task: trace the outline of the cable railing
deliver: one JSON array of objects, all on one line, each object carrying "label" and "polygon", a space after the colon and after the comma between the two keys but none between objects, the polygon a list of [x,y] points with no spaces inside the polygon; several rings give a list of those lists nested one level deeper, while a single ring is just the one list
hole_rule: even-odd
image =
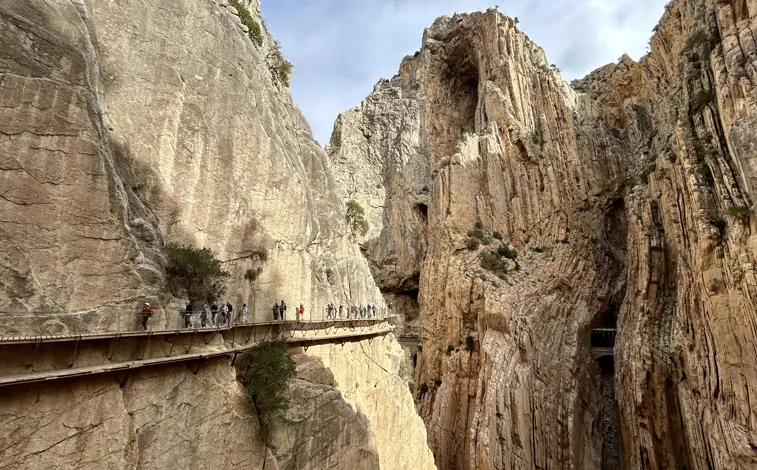
[{"label": "cable railing", "polygon": [[[80,312],[64,314],[41,314],[33,313],[27,314],[33,322],[28,328],[15,328],[10,331],[4,331],[0,323],[0,341],[5,343],[12,342],[27,342],[31,340],[64,341],[75,338],[92,338],[121,336],[163,335],[168,334],[225,331],[240,327],[267,326],[278,326],[284,329],[294,331],[307,331],[335,327],[355,327],[372,325],[385,321],[392,321],[396,315],[379,315],[367,317],[352,318],[290,319],[280,320],[244,321],[240,318],[232,319],[228,322],[222,322],[219,317],[213,322],[210,316],[203,324],[201,313],[193,312],[187,320],[185,313],[174,321],[164,318],[156,318],[156,314],[148,320],[146,329],[142,323],[143,315],[139,312],[110,311],[105,314],[97,314],[103,316],[107,315],[114,322],[102,321],[81,322],[83,317]],[[5,319],[11,323],[19,317],[6,314]],[[55,318],[55,323],[51,326],[50,318]],[[77,320],[65,322],[65,318]],[[85,314],[92,315],[92,311]],[[130,320],[124,323],[125,318]]]}]

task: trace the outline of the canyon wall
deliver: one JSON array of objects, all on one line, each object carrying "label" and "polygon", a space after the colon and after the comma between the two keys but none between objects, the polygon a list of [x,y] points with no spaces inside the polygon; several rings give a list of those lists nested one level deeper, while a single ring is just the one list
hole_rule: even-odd
[{"label": "canyon wall", "polygon": [[[754,25],[757,3],[750,1],[671,1],[651,41],[651,53],[637,63],[626,56],[569,85],[540,49],[519,30],[515,21],[495,11],[439,18],[424,34],[421,51],[403,60],[397,76],[380,82],[360,106],[339,116],[327,151],[339,171],[343,198],[361,202],[373,227],[361,242],[378,283],[388,299],[404,299],[400,314],[420,318],[420,343],[415,392],[439,469],[559,468],[752,468],[757,462],[753,386],[755,382],[754,242],[751,188],[754,183]],[[614,354],[592,357],[592,328],[618,329]]]},{"label": "canyon wall", "polygon": [[[146,300],[158,308],[150,328],[173,328],[181,324],[175,302],[165,291],[165,243],[172,241],[213,249],[230,273],[226,300],[250,305],[252,320],[269,320],[272,302],[283,298],[291,305],[305,304],[305,318],[323,318],[327,303],[383,306],[383,299],[346,224],[344,202],[335,192],[327,154],[318,146],[271,60],[276,46],[264,28],[259,46],[250,38],[237,9],[226,0],[148,1],[35,0],[3,2],[0,8],[0,243],[0,334],[64,334],[134,328],[136,309]],[[391,337],[327,350],[330,363],[342,368],[352,360],[339,355],[358,347],[374,356],[361,359],[362,369],[326,370],[302,358],[303,368],[291,388],[292,408],[268,447],[231,366],[220,358],[205,363],[149,368],[125,377],[119,374],[0,389],[0,468],[264,468],[392,468],[436,468],[406,385],[398,378],[397,342]],[[254,19],[260,23],[259,3],[245,1]],[[349,384],[350,401],[342,399],[341,383]],[[363,390],[386,387],[370,396]]]},{"label": "canyon wall", "polygon": [[[8,2],[0,8],[2,42],[7,45],[1,68],[3,83],[0,132],[2,186],[0,239],[7,248],[0,256],[0,306],[4,331],[53,333],[133,327],[135,310],[146,300],[165,308],[154,319],[155,326],[177,326],[181,320],[163,293],[163,241],[174,241],[214,249],[230,274],[227,297],[236,305],[249,304],[253,319],[269,319],[272,303],[283,298],[291,305],[305,304],[307,316],[321,318],[329,301],[344,305],[384,304],[366,264],[346,228],[344,204],[335,193],[327,156],[312,138],[310,130],[272,66],[271,53],[276,47],[265,29],[260,47],[252,42],[234,7],[227,0],[174,2],[166,9],[161,1],[85,2],[61,0],[37,0],[30,2]],[[259,4],[248,5],[258,19]]]},{"label": "canyon wall", "polygon": [[[91,377],[0,389],[0,469],[70,468],[83,469],[123,468],[198,469],[231,468],[265,470],[352,469],[435,469],[422,420],[417,416],[406,384],[397,376],[403,355],[392,335],[338,346],[320,346],[296,353],[297,375],[285,393],[289,398],[288,408],[265,428],[249,402],[228,357],[224,358]],[[246,360],[240,356],[237,366]]]}]

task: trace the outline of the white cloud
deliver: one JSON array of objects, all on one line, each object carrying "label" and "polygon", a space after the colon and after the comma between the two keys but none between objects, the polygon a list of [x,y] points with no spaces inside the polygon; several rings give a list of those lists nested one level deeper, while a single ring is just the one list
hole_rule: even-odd
[{"label": "white cloud", "polygon": [[499,2],[480,0],[337,0],[263,0],[263,14],[269,27],[282,46],[283,52],[295,64],[292,91],[296,102],[310,123],[317,141],[325,144],[329,138],[333,123],[338,113],[358,104],[371,91],[378,78],[394,76],[403,56],[415,52],[420,46],[422,31],[438,16],[467,11],[483,10],[496,4],[505,15],[520,17],[519,27],[546,50],[548,59],[559,66],[565,79],[577,78],[604,64],[615,61],[625,52],[636,59],[643,55],[653,27],[662,14],[666,0],[503,0]]}]

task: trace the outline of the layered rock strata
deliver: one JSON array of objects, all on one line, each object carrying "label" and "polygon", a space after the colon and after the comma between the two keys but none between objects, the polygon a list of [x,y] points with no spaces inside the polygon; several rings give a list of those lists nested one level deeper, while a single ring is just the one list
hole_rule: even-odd
[{"label": "layered rock strata", "polygon": [[[394,297],[419,287],[421,345],[416,376],[416,395],[439,469],[579,468],[749,468],[757,463],[753,386],[757,381],[753,299],[754,269],[752,186],[754,52],[752,29],[757,2],[671,1],[651,41],[651,53],[637,63],[626,57],[569,86],[512,20],[495,11],[441,18],[424,33],[422,50],[403,60],[397,77],[379,82],[363,104],[339,117],[328,149],[331,159],[349,169],[336,177],[346,189],[342,197],[362,201],[373,227],[362,242],[380,288]],[[590,331],[596,327],[618,328],[614,357],[598,361],[591,356]],[[611,370],[614,396],[608,396],[607,370]]]},{"label": "layered rock strata", "polygon": [[[293,307],[303,302],[306,319],[324,317],[326,303],[383,306],[383,299],[345,223],[345,206],[333,189],[333,178],[326,153],[314,142],[307,124],[272,67],[273,41],[264,30],[261,45],[254,44],[236,9],[226,0],[162,2],[152,1],[35,0],[0,4],[0,224],[0,334],[52,334],[133,329],[135,308],[147,299],[158,307],[150,328],[172,328],[180,325],[180,316],[165,307],[171,301],[164,293],[164,243],[174,241],[214,249],[229,272],[228,301],[249,304],[252,320],[268,320],[272,303],[283,298]],[[204,364],[196,374],[184,366],[157,367],[130,375],[123,384],[116,376],[3,389],[0,404],[0,468],[259,468],[273,470],[281,465],[298,468],[316,451],[283,446],[279,459],[265,447],[258,424],[228,363],[219,359]],[[392,338],[360,346],[376,356],[355,378],[350,370],[333,372],[354,390],[380,385],[390,388],[372,398],[386,400],[347,406],[328,382],[305,389],[302,377],[292,392],[296,400],[321,397],[334,413],[314,416],[301,429],[290,430],[295,437],[323,430],[320,443],[335,440],[326,453],[334,458],[307,463],[309,468],[357,468],[391,467],[395,461],[404,468],[434,468],[422,424],[392,361],[383,356],[385,348],[399,348]],[[334,434],[332,417],[356,430],[354,435]],[[258,2],[245,2],[256,21],[260,22]],[[395,440],[398,428],[411,430],[402,441]],[[290,443],[289,430],[278,436]],[[394,373],[394,379],[371,377]]]}]

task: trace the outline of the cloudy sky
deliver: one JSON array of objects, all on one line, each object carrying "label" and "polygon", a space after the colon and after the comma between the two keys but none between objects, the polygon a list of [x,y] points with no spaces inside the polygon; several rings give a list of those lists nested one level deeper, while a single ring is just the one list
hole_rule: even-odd
[{"label": "cloudy sky", "polygon": [[617,60],[625,52],[636,60],[645,53],[652,29],[659,19],[668,0],[463,0],[262,0],[263,15],[269,28],[281,44],[284,54],[294,65],[292,90],[296,104],[303,110],[318,141],[325,145],[329,139],[333,123],[338,113],[358,104],[372,89],[376,81],[396,74],[401,58],[419,49],[423,30],[438,16],[484,9],[497,5],[503,14],[520,18],[519,27],[545,49],[549,61],[560,67],[564,80],[581,77],[598,66]]}]

